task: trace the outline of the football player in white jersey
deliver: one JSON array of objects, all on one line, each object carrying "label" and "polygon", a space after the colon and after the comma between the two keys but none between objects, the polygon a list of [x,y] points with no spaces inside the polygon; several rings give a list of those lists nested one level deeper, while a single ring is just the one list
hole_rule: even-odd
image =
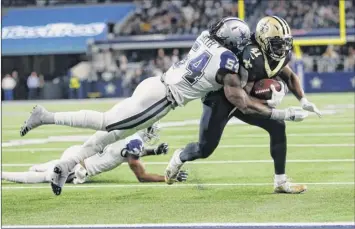
[{"label": "football player in white jersey", "polygon": [[[217,90],[223,87],[232,104],[238,107],[244,107],[248,101],[248,107],[265,118],[275,118],[285,120],[302,120],[305,116],[303,111],[290,112],[286,118],[284,110],[273,109],[257,101],[250,99],[243,89],[238,74],[239,65],[237,56],[233,54],[242,50],[250,38],[250,29],[244,21],[234,17],[229,17],[221,20],[212,38],[209,31],[202,32],[198,38],[185,59],[178,63],[171,66],[169,70],[160,77],[153,77],[146,79],[139,84],[131,97],[124,100],[116,105],[110,110],[106,112],[99,112],[91,110],[85,110],[74,112],[50,112],[40,106],[35,106],[30,116],[20,130],[21,137],[25,135],[32,129],[45,124],[52,124],[101,130],[106,130],[107,134],[92,141],[87,141],[79,152],[74,157],[67,160],[60,160],[54,168],[51,186],[54,193],[59,195],[69,174],[76,164],[102,150],[108,145],[133,133],[138,130],[145,128],[160,119],[177,106],[183,106],[192,100],[202,98],[209,92]],[[180,167],[172,166],[166,170],[166,179],[168,183],[173,182],[178,174]]]},{"label": "football player in white jersey", "polygon": [[[77,164],[70,173],[66,181],[68,183],[80,184],[85,182],[89,178],[104,172],[110,171],[119,166],[126,161],[132,171],[133,171],[139,182],[164,182],[165,180],[164,176],[155,174],[150,174],[145,171],[144,164],[138,159],[145,156],[167,154],[168,152],[168,144],[164,143],[159,144],[155,149],[145,149],[143,144],[155,141],[158,137],[157,132],[157,126],[153,125],[152,127],[143,131],[140,131],[133,135],[109,145],[102,151],[86,159],[82,162]],[[38,164],[29,168],[29,171],[23,172],[2,172],[2,180],[20,183],[38,183],[51,182],[51,174],[55,165],[56,165],[59,160],[53,160],[42,164]],[[82,145],[74,145],[64,151],[61,157],[64,160],[76,154],[80,149]],[[187,173],[185,171],[181,171],[178,176],[176,181],[186,181],[187,177]],[[101,134],[105,132],[100,131],[96,134]]]}]

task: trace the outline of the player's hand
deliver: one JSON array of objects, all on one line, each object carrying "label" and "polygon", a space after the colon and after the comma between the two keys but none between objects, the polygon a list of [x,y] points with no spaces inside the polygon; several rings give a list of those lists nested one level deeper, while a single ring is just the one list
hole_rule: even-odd
[{"label": "player's hand", "polygon": [[285,121],[292,121],[299,122],[303,120],[308,116],[308,112],[304,110],[300,107],[290,107],[286,109],[285,110]]},{"label": "player's hand", "polygon": [[139,156],[141,152],[142,152],[144,148],[143,143],[141,140],[137,139],[132,139],[134,140],[130,140],[128,144],[126,146],[127,151],[131,154],[134,155]]},{"label": "player's hand", "polygon": [[301,105],[304,110],[316,113],[319,116],[317,117],[321,117],[321,114],[319,110],[314,103],[309,102],[306,98],[303,98],[300,100],[301,104]]},{"label": "player's hand", "polygon": [[161,143],[154,151],[156,155],[165,154],[167,154],[169,150],[169,147],[167,143]]},{"label": "player's hand", "polygon": [[185,182],[187,180],[188,176],[188,172],[184,170],[180,170],[176,178],[176,181],[179,182]]},{"label": "player's hand", "polygon": [[272,97],[269,101],[268,99],[267,102],[268,106],[274,108],[278,106],[282,102],[284,95],[285,97],[286,92],[284,83],[281,81],[279,81],[279,82],[281,86],[281,90],[279,91],[276,90],[274,85],[270,85],[270,88],[272,92]]}]

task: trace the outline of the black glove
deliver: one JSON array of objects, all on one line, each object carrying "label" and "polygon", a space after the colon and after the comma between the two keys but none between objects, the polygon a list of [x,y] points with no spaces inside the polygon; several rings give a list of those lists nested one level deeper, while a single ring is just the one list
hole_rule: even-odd
[{"label": "black glove", "polygon": [[184,170],[180,170],[176,178],[176,181],[179,182],[185,182],[187,180],[188,176],[188,172]]},{"label": "black glove", "polygon": [[165,154],[167,154],[169,149],[168,144],[166,143],[161,143],[154,151],[156,155]]}]

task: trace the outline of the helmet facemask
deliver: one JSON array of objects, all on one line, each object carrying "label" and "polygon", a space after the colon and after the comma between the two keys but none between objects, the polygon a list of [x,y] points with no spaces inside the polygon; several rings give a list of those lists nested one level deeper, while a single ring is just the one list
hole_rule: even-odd
[{"label": "helmet facemask", "polygon": [[159,140],[159,133],[160,129],[157,123],[154,123],[153,125],[141,131],[142,134],[141,135],[144,142],[149,145],[155,145]]},{"label": "helmet facemask", "polygon": [[264,40],[266,51],[265,49],[266,54],[270,56],[273,60],[279,61],[287,55],[292,48],[293,46],[293,41],[292,37],[283,38],[277,37],[269,37]]}]

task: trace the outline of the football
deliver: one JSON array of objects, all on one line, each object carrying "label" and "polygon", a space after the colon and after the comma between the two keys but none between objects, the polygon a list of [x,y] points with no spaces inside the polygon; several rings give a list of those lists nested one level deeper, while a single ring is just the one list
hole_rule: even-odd
[{"label": "football", "polygon": [[271,99],[272,93],[271,89],[270,88],[271,85],[274,85],[276,90],[279,91],[281,90],[281,85],[277,80],[271,79],[263,79],[254,83],[254,85],[251,91],[250,95],[260,99],[267,100]]}]

